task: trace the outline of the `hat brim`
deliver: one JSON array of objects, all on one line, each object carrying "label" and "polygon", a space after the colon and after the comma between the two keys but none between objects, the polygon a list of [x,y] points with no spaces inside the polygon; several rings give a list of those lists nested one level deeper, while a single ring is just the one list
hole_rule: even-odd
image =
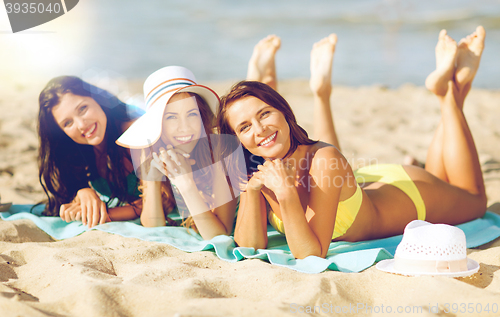
[{"label": "hat brim", "polygon": [[160,99],[147,110],[145,114],[138,119],[116,140],[117,144],[123,147],[135,149],[141,149],[151,146],[157,142],[161,135],[163,115],[165,108],[171,97],[177,93],[184,92],[190,92],[198,95],[204,99],[214,114],[219,103],[218,95],[211,89],[202,85],[191,85],[189,86],[183,87]]},{"label": "hat brim", "polygon": [[466,277],[478,272],[479,268],[479,263],[469,258],[467,258],[467,271],[457,272],[408,272],[396,270],[394,267],[395,261],[394,259],[384,260],[377,263],[376,266],[377,269],[384,272],[391,273],[408,276],[434,276],[457,277]]}]

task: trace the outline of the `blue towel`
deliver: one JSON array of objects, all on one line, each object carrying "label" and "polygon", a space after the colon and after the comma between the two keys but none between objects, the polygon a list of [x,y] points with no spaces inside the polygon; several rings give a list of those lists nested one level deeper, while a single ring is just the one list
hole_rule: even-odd
[{"label": "blue towel", "polygon": [[[402,235],[382,239],[357,242],[331,242],[326,259],[313,256],[300,260],[293,257],[287,245],[285,237],[277,232],[270,226],[268,226],[268,248],[255,250],[253,248],[235,247],[233,237],[227,236],[218,236],[206,241],[193,231],[182,227],[166,227],[146,228],[140,225],[139,220],[123,222],[111,222],[89,229],[79,221],[67,223],[57,217],[47,217],[41,216],[44,206],[38,206],[30,213],[31,205],[13,205],[9,211],[0,213],[1,218],[5,220],[30,219],[41,229],[56,239],[64,239],[76,236],[88,230],[99,230],[127,237],[134,237],[142,240],[166,243],[186,252],[213,250],[219,258],[231,262],[235,262],[246,258],[251,259],[255,258],[268,261],[274,265],[286,267],[300,272],[311,273],[319,273],[327,269],[345,272],[359,272],[368,268],[379,261],[392,258],[398,245],[402,239]],[[488,211],[484,217],[457,226],[466,233],[467,248],[472,248],[490,242],[500,236],[500,216]]]}]

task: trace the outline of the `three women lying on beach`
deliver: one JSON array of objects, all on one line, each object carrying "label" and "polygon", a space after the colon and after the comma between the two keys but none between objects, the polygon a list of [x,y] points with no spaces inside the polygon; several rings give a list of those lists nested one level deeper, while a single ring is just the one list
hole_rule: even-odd
[{"label": "three women lying on beach", "polygon": [[[436,70],[427,77],[426,87],[438,97],[441,109],[441,118],[428,151],[425,167],[393,165],[370,165],[354,171],[341,153],[330,108],[331,72],[337,37],[333,34],[316,43],[311,52],[311,74],[310,85],[314,98],[314,141],[298,124],[291,108],[278,92],[274,58],[281,42],[277,36],[269,36],[257,44],[249,64],[247,80],[237,84],[219,101],[212,89],[197,84],[191,73],[183,68],[160,70],[152,74],[145,82],[146,114],[142,117],[128,115],[125,105],[112,96],[74,77],[60,77],[51,81],[40,95],[39,133],[41,142],[40,157],[40,180],[49,198],[46,214],[59,215],[66,221],[81,220],[90,227],[108,221],[133,219],[140,216],[143,226],[162,226],[168,224],[168,215],[175,208],[187,217],[183,225],[195,228],[205,240],[221,234],[231,235],[237,208],[234,238],[236,245],[258,249],[267,247],[267,223],[286,235],[289,248],[297,259],[312,255],[326,257],[330,241],[356,241],[380,238],[403,233],[405,225],[416,218],[435,223],[459,224],[484,215],[487,201],[477,152],[462,109],[478,67],[484,45],[485,31],[479,26],[475,32],[457,43],[442,30],[436,48]],[[247,152],[246,159],[225,156],[224,146],[212,141],[216,131],[220,135],[234,135]],[[228,171],[237,167],[244,171],[253,171],[238,184]],[[109,207],[99,198],[103,195],[119,200],[123,206]],[[245,187],[237,199],[237,186]],[[142,194],[137,191],[139,181]]]}]

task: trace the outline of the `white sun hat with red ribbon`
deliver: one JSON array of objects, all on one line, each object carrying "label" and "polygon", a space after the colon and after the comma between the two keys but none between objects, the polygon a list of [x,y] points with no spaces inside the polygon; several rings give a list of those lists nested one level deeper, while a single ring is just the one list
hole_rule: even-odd
[{"label": "white sun hat with red ribbon", "polygon": [[146,80],[144,84],[144,92],[146,109],[146,113],[136,121],[117,139],[116,143],[121,146],[134,149],[140,149],[148,147],[157,142],[161,135],[162,127],[163,114],[167,104],[172,96],[176,93],[183,92],[188,92],[196,94],[203,98],[214,113],[219,105],[219,97],[213,90],[205,86],[197,84],[196,78],[192,72],[186,68],[178,66],[169,66],[160,69],[151,74]]}]

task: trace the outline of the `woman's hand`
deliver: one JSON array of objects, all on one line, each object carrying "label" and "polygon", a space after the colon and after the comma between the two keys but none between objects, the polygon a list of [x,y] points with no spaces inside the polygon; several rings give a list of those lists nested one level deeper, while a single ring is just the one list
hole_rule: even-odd
[{"label": "woman's hand", "polygon": [[[141,179],[148,181],[162,181],[164,174],[163,172],[162,174],[162,168],[154,159],[151,160],[149,164],[147,164],[147,160],[146,153],[144,149],[141,150],[140,161],[140,171]],[[154,157],[155,153],[153,153],[153,159]]]},{"label": "woman's hand", "polygon": [[246,185],[246,191],[252,190],[255,191],[260,191],[264,185],[263,174],[261,171],[257,171],[259,172],[254,172],[252,176]]},{"label": "woman's hand", "polygon": [[295,187],[296,171],[294,167],[284,162],[280,159],[272,160],[266,161],[263,165],[259,165],[258,167],[260,175],[259,176],[263,185],[275,193],[276,197],[279,198],[285,191]]},{"label": "woman's hand", "polygon": [[168,145],[166,151],[164,148],[160,148],[160,154],[153,153],[153,160],[156,166],[162,173],[168,177],[171,182],[181,190],[194,185],[194,181],[191,167],[194,163],[194,160],[189,159],[189,154],[178,149],[174,149],[171,145]]},{"label": "woman's hand", "polygon": [[80,204],[75,202],[65,204],[61,205],[60,210],[60,216],[63,220],[67,222],[71,222],[77,220],[81,220],[81,211]]},{"label": "woman's hand", "polygon": [[60,208],[60,215],[62,219],[68,222],[81,219],[82,223],[90,228],[99,224],[103,224],[109,219],[108,217],[106,205],[103,201],[101,201],[96,192],[90,188],[83,188],[78,191],[76,196],[72,203],[62,205]]}]

